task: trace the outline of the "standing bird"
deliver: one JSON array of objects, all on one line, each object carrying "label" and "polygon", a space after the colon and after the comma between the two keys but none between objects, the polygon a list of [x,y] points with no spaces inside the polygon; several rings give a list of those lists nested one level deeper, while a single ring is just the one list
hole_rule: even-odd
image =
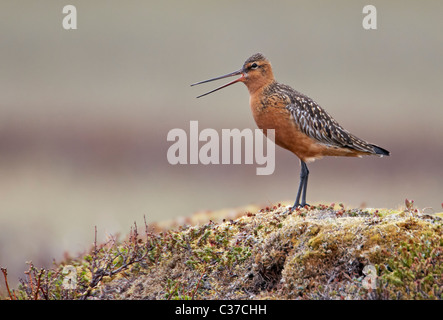
[{"label": "standing bird", "polygon": [[301,166],[300,181],[296,199],[291,211],[298,207],[310,206],[306,203],[306,193],[309,171],[306,164],[326,156],[340,156],[359,157],[367,155],[390,156],[389,151],[360,139],[346,130],[312,99],[288,86],[277,82],[274,77],[270,62],[261,53],[257,53],[246,60],[240,70],[218,77],[192,84],[192,86],[233,76],[240,75],[239,78],[202,95],[197,98],[207,95],[238,82],[242,82],[247,86],[250,96],[250,106],[257,126],[265,132],[269,129],[275,129],[275,144],[292,152],[300,159]]}]

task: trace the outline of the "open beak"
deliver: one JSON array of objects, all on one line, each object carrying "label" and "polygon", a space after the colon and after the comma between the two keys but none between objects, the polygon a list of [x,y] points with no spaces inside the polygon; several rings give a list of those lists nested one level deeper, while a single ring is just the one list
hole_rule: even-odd
[{"label": "open beak", "polygon": [[192,84],[190,85],[193,86],[209,82],[221,79],[238,75],[242,75],[239,78],[226,84],[215,89],[199,96],[196,97],[199,98],[207,95],[214,92],[231,85],[235,83],[243,81],[243,80],[245,77],[245,76],[242,71],[243,70],[239,70],[234,72],[221,76]]}]

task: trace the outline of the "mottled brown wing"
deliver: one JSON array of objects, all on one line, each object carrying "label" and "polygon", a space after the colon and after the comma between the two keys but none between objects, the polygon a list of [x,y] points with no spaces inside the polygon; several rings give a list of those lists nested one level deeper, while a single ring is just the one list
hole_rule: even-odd
[{"label": "mottled brown wing", "polygon": [[353,149],[364,152],[375,153],[373,146],[358,138],[350,133],[339,125],[339,123],[334,119],[315,102],[311,99],[305,96],[291,96],[291,104],[287,105],[286,107],[291,113],[296,123],[301,131],[310,137],[327,146]]}]

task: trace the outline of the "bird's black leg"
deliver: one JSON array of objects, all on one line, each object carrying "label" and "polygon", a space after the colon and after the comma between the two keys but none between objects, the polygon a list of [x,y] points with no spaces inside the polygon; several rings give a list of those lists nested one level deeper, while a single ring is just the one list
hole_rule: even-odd
[{"label": "bird's black leg", "polygon": [[300,181],[298,190],[295,202],[292,209],[294,209],[300,206],[300,198],[302,191],[304,183],[302,176],[301,174],[300,176]]},{"label": "bird's black leg", "polygon": [[309,171],[306,164],[307,163],[301,162],[302,166],[302,170],[304,167],[304,183],[303,187],[302,198],[300,206],[303,207],[307,205],[309,206],[310,205],[306,203],[306,194],[308,181]]},{"label": "bird's black leg", "polygon": [[[303,207],[307,205],[306,200],[306,192],[308,179],[309,171],[305,162],[301,161],[300,160],[301,165],[300,180],[299,186],[296,199],[294,204],[292,208],[292,210],[296,209],[298,207]],[[302,202],[300,204],[300,197],[302,198]]]}]

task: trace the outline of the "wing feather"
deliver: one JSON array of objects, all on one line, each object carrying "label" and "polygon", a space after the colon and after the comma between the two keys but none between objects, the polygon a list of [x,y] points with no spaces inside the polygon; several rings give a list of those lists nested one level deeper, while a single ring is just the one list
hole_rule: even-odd
[{"label": "wing feather", "polygon": [[285,107],[291,112],[295,122],[301,131],[310,137],[325,145],[332,147],[347,148],[353,149],[364,152],[375,153],[373,146],[353,135],[345,129],[313,100],[306,96],[302,95],[290,96],[291,103]]}]

